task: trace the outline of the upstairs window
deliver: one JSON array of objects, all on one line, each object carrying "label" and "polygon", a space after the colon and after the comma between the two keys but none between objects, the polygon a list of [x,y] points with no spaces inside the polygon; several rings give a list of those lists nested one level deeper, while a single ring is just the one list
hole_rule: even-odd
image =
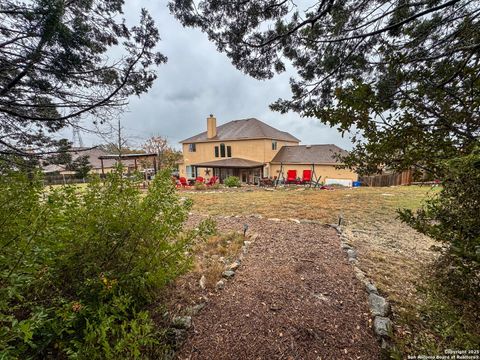
[{"label": "upstairs window", "polygon": [[219,157],[219,146],[215,146],[214,151],[216,159],[217,158]]},{"label": "upstairs window", "polygon": [[224,158],[226,155],[226,149],[225,144],[221,143],[223,144],[220,144],[220,157]]},{"label": "upstairs window", "polygon": [[189,152],[196,152],[196,145],[195,143],[191,143],[190,145],[189,143]]},{"label": "upstairs window", "polygon": [[227,146],[227,157],[232,157],[231,152],[231,146]]},{"label": "upstairs window", "polygon": [[277,141],[273,140],[272,141],[272,150],[277,150]]}]

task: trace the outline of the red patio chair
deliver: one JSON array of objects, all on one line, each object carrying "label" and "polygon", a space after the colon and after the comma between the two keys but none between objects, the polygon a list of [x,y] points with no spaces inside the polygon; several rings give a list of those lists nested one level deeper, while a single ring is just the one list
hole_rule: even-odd
[{"label": "red patio chair", "polygon": [[305,169],[304,171],[303,169],[302,181],[301,179],[302,184],[304,184],[311,183],[312,177],[312,171],[310,170]]},{"label": "red patio chair", "polygon": [[181,186],[184,187],[188,187],[189,185],[189,184],[186,178],[184,177],[180,177],[179,180]]},{"label": "red patio chair", "polygon": [[296,170],[288,170],[287,172],[287,176],[286,183],[288,184],[292,183],[296,184],[297,182],[297,174]]},{"label": "red patio chair", "polygon": [[212,176],[206,184],[207,186],[211,186],[215,184],[218,181],[218,177],[216,176]]},{"label": "red patio chair", "polygon": [[204,183],[204,178],[200,176],[198,176],[197,178],[196,176],[195,182],[200,183]]}]

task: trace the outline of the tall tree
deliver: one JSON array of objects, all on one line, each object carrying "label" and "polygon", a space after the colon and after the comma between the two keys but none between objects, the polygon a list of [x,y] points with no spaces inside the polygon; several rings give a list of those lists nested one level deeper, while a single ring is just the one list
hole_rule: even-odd
[{"label": "tall tree", "polygon": [[281,112],[294,111],[305,117],[315,117],[343,132],[352,131],[356,147],[346,160],[349,165],[356,165],[359,172],[375,172],[385,163],[396,170],[414,166],[437,173],[442,169],[436,165],[436,160],[471,152],[480,135],[480,43],[480,2],[471,0],[433,0],[421,1],[399,0],[322,0],[316,1],[264,0],[239,1],[221,0],[170,0],[170,9],[184,25],[201,28],[217,46],[219,50],[226,53],[237,68],[258,79],[265,79],[284,71],[289,64],[296,70],[296,76],[291,79],[292,98],[277,100],[271,107]]},{"label": "tall tree", "polygon": [[146,141],[142,147],[148,153],[154,153],[158,155],[159,163],[159,167],[169,168],[171,169],[176,168],[176,162],[182,158],[182,153],[172,148],[168,142],[167,138],[160,136],[153,136],[146,140]]},{"label": "tall tree", "polygon": [[140,95],[149,89],[156,77],[153,67],[166,61],[166,57],[154,50],[160,36],[147,10],[142,10],[138,25],[128,28],[121,17],[124,0],[98,0],[78,1],[56,0],[5,0],[0,3],[0,156],[35,156],[46,152],[46,148],[56,144],[50,135],[75,122],[82,116],[101,122],[126,105],[129,95]]},{"label": "tall tree", "polygon": [[90,162],[90,159],[88,155],[82,155],[80,156],[79,156],[68,164],[67,167],[68,170],[75,171],[76,173],[75,175],[79,178],[86,178],[92,168],[92,166]]}]

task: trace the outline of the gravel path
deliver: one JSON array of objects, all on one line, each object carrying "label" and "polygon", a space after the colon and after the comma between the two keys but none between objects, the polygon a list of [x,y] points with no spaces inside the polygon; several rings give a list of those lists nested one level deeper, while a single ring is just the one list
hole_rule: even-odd
[{"label": "gravel path", "polygon": [[261,236],[251,245],[233,280],[229,280],[223,290],[210,294],[208,305],[193,318],[193,328],[179,354],[178,359],[379,359],[380,350],[369,324],[370,317],[367,302],[367,295],[360,283],[356,279],[344,253],[340,250],[338,237],[334,229],[314,224],[299,224],[292,222],[277,222],[254,218],[218,219],[218,226],[221,231],[241,230],[246,222],[249,226],[249,233],[257,233]]}]

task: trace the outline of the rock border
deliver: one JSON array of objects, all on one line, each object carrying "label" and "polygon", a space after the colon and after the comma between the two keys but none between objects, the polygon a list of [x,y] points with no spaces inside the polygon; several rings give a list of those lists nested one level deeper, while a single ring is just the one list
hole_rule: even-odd
[{"label": "rock border", "polygon": [[389,302],[384,297],[380,295],[372,279],[368,278],[365,273],[358,266],[358,254],[355,248],[348,242],[348,238],[343,233],[342,225],[331,224],[327,224],[336,230],[340,237],[340,248],[346,253],[349,263],[352,265],[356,278],[363,284],[368,295],[368,299],[370,311],[374,319],[373,322],[373,330],[381,345],[382,352],[387,356],[393,349],[392,336],[393,338],[393,324],[390,317],[391,309]]},{"label": "rock border", "polygon": [[231,279],[235,276],[236,272],[240,267],[242,263],[244,256],[248,253],[248,249],[251,244],[259,237],[259,233],[254,233],[254,234],[246,236],[243,242],[240,253],[236,260],[227,265],[222,273],[222,279],[217,282],[215,286],[216,290],[222,290],[226,284],[225,280]]}]

